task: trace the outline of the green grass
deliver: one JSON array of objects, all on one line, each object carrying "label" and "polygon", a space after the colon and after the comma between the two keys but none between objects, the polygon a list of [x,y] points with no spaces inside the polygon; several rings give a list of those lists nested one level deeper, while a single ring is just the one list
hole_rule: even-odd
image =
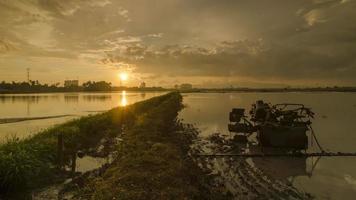
[{"label": "green grass", "polygon": [[104,138],[109,140],[121,133],[122,142],[116,148],[118,154],[114,161],[104,173],[99,177],[87,179],[75,192],[77,198],[86,199],[219,199],[220,195],[212,188],[207,188],[211,180],[192,160],[189,155],[190,146],[198,133],[194,129],[181,123],[177,119],[178,113],[183,107],[181,94],[174,92],[128,106],[124,108],[115,108],[107,112],[70,121],[39,133],[30,138],[23,140],[12,139],[0,146],[0,192],[13,194],[26,190],[36,189],[51,183],[57,178],[61,176],[56,167],[57,159],[57,134],[63,134],[66,154],[64,160],[69,161],[69,155],[80,150],[84,152],[97,146],[100,140]]},{"label": "green grass", "polygon": [[68,163],[70,155],[74,152],[81,151],[85,151],[96,146],[102,138],[112,138],[121,133],[122,124],[129,128],[140,115],[157,106],[166,99],[174,94],[170,94],[157,97],[128,106],[124,108],[120,107],[111,110],[102,114],[93,115],[70,121],[41,132],[28,139],[23,140],[19,140],[15,138],[11,139],[0,145],[0,194],[11,193],[29,189],[37,188],[42,185],[52,181],[58,176],[57,163],[57,142],[58,134],[63,134],[65,151],[64,160]]},{"label": "green grass", "polygon": [[178,112],[183,108],[181,95],[178,93],[172,93],[169,98],[162,102],[156,107],[137,118],[134,125],[122,136],[123,142],[117,147],[119,154],[114,163],[107,169],[103,175],[87,182],[78,193],[78,198],[87,199],[126,199],[130,200],[139,199],[219,199],[222,195],[216,195],[216,191],[207,189],[207,185],[210,180],[208,176],[202,172],[192,160],[188,153],[193,140],[196,137],[197,133],[180,123],[177,119]]}]

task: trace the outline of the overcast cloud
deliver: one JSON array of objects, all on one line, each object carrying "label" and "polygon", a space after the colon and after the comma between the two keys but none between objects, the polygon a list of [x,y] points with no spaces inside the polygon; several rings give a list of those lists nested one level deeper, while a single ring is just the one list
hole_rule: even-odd
[{"label": "overcast cloud", "polygon": [[150,85],[171,86],[178,83],[189,82],[201,87],[244,86],[295,86],[356,85],[356,0],[174,0],[0,0],[0,80],[25,80],[25,69],[30,66],[33,78],[45,82],[61,82],[66,78],[78,78],[82,80],[107,80],[118,84],[116,74],[120,71],[130,71],[132,78],[129,84],[136,85],[141,81],[146,81]]}]

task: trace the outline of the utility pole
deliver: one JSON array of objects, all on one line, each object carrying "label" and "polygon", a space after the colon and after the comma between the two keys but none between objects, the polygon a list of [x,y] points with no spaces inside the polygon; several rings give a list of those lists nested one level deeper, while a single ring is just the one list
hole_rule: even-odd
[{"label": "utility pole", "polygon": [[30,68],[27,68],[27,82],[30,83]]}]

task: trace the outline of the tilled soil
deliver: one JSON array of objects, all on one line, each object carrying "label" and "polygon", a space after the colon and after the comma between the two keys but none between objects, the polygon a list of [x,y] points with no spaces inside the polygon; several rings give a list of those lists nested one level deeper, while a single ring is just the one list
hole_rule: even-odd
[{"label": "tilled soil", "polygon": [[[233,199],[312,199],[310,194],[299,191],[287,180],[279,180],[265,173],[264,170],[255,167],[253,162],[250,158],[226,157],[204,157],[200,156],[195,159],[199,166],[206,170],[209,170],[215,178],[217,187],[225,188],[226,191],[230,193]],[[243,145],[240,147],[233,145],[232,141],[226,137],[215,134],[212,137],[204,139],[200,138],[193,146],[192,154],[197,154],[232,153],[248,151],[248,149]]]}]

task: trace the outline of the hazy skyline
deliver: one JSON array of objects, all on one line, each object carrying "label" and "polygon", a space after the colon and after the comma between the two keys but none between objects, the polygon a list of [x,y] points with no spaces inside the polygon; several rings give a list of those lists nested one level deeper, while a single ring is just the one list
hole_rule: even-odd
[{"label": "hazy skyline", "polygon": [[26,68],[31,68],[31,78],[47,83],[63,82],[65,78],[84,80],[105,80],[119,86],[118,73],[124,71],[130,75],[126,85],[136,86],[143,80],[150,86],[157,85],[168,87],[180,83],[189,82],[199,87],[220,87],[232,85],[254,87],[297,86],[356,85],[356,13],[356,0],[165,0],[0,0],[0,81],[26,81]]}]

